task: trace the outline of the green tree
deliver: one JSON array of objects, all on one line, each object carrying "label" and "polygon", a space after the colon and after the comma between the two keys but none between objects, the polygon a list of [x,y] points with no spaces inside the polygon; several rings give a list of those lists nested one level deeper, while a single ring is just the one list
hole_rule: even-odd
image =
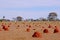
[{"label": "green tree", "polygon": [[48,19],[49,21],[53,21],[57,20],[57,13],[53,12],[51,12],[50,14],[49,12]]},{"label": "green tree", "polygon": [[16,17],[17,21],[22,21],[23,18],[20,16],[18,16]]}]

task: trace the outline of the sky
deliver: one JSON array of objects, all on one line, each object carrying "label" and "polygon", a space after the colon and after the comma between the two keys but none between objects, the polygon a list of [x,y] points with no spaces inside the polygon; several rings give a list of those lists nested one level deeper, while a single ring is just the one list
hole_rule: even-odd
[{"label": "sky", "polygon": [[50,12],[56,12],[58,15],[59,20],[60,18],[60,0],[0,0],[0,17],[1,19],[4,15],[6,19],[11,19],[16,17],[19,16],[23,17],[25,19],[34,18],[32,19],[37,19],[41,17],[46,18],[47,18]]}]

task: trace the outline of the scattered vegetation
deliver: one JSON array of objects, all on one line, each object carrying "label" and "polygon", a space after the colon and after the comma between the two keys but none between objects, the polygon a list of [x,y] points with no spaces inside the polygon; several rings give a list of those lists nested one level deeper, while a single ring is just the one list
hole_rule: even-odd
[{"label": "scattered vegetation", "polygon": [[[18,15],[15,19],[14,17],[12,21],[56,21],[60,21],[60,19],[58,19],[58,16],[56,12],[53,12],[49,13],[49,14],[47,18],[42,18],[44,17],[36,19],[30,18],[32,19],[27,19],[23,20],[23,17],[19,16]],[[12,20],[7,19],[6,20],[4,15],[2,19],[0,19],[0,21],[10,21]]]}]

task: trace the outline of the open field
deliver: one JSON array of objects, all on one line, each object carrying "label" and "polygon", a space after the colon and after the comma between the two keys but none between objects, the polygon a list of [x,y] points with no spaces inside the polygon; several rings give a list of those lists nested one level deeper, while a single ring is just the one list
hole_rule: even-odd
[{"label": "open field", "polygon": [[[59,21],[50,21],[50,22],[49,21],[36,21],[36,22],[0,22],[0,40],[60,40],[60,22]],[[35,32],[36,32],[36,33]],[[35,34],[34,34],[35,33]]]}]

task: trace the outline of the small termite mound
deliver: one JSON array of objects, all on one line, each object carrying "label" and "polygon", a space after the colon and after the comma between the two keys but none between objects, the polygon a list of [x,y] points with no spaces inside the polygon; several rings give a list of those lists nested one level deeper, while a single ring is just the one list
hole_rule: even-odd
[{"label": "small termite mound", "polygon": [[32,37],[41,38],[42,36],[40,32],[34,32],[34,35],[33,33]]},{"label": "small termite mound", "polygon": [[49,28],[53,27],[49,24],[48,28]]},{"label": "small termite mound", "polygon": [[20,27],[20,25],[17,25],[17,27]]},{"label": "small termite mound", "polygon": [[48,33],[48,29],[44,29],[43,32],[44,33]]},{"label": "small termite mound", "polygon": [[44,28],[44,26],[41,27]]},{"label": "small termite mound", "polygon": [[52,33],[58,33],[60,31],[58,29],[54,29],[54,32]]},{"label": "small termite mound", "polygon": [[31,25],[29,25],[29,28],[31,28]]},{"label": "small termite mound", "polygon": [[4,25],[3,25],[2,29],[5,29],[3,30],[8,31],[8,27]]},{"label": "small termite mound", "polygon": [[27,28],[26,31],[29,32],[30,32],[30,28]]},{"label": "small termite mound", "polygon": [[32,29],[35,30],[37,29]]},{"label": "small termite mound", "polygon": [[7,26],[10,27],[10,25]]}]

